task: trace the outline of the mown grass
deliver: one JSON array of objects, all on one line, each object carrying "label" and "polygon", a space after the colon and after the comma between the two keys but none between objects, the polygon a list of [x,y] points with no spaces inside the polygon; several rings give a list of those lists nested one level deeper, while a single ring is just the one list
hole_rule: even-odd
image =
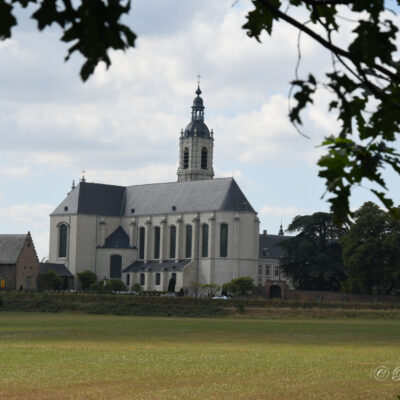
[{"label": "mown grass", "polygon": [[357,399],[396,399],[400,391],[400,383],[390,379],[380,382],[373,377],[373,369],[385,364],[391,371],[400,366],[400,320],[279,320],[211,318],[207,319],[113,316],[70,314],[13,313],[1,312],[0,320],[0,399],[148,399],[152,400],[185,399]]}]

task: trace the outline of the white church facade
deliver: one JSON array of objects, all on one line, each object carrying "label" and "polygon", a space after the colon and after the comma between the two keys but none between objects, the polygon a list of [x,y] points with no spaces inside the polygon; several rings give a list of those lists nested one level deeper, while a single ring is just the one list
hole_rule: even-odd
[{"label": "white church facade", "polygon": [[176,281],[175,291],[183,288],[188,294],[194,283],[214,283],[220,285],[240,276],[251,276],[256,284],[260,281],[260,247],[259,220],[255,211],[233,178],[214,178],[213,163],[214,134],[204,122],[204,106],[199,86],[193,103],[191,121],[181,133],[179,141],[178,182],[129,186],[127,187],[86,182],[84,178],[50,215],[50,239],[49,262],[65,264],[73,275],[85,270],[92,270],[99,279],[121,279],[128,288],[139,282],[143,290],[166,291],[171,278]]}]

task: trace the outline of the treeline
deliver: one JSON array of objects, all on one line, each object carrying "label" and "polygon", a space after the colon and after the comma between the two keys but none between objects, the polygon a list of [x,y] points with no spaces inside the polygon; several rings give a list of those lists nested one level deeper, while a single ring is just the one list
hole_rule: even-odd
[{"label": "treeline", "polygon": [[295,217],[287,229],[289,233],[300,232],[295,236],[284,240],[279,244],[285,249],[285,255],[282,260],[281,267],[285,275],[290,278],[297,289],[310,290],[332,290],[352,293],[371,294],[400,295],[400,221],[371,202],[367,202],[354,213],[354,219],[347,226],[339,227],[333,222],[333,214],[319,212],[312,215],[300,216]]}]

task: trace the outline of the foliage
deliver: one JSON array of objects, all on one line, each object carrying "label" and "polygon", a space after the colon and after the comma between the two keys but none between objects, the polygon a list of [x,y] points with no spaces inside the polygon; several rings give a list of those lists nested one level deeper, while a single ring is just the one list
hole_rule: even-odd
[{"label": "foliage", "polygon": [[226,294],[235,295],[239,294],[244,295],[246,294],[254,288],[254,282],[252,278],[250,277],[241,277],[232,280],[229,282],[222,285],[222,292]]},{"label": "foliage", "polygon": [[17,25],[17,21],[13,13],[16,3],[25,8],[29,6],[36,8],[31,17],[36,20],[40,31],[54,23],[60,26],[63,32],[61,41],[72,44],[67,53],[65,60],[69,59],[74,52],[79,52],[85,60],[80,72],[82,80],[86,81],[93,72],[98,63],[103,61],[108,68],[111,63],[108,53],[109,49],[116,49],[125,50],[130,47],[134,47],[136,36],[127,26],[119,23],[123,16],[130,12],[130,0],[89,0],[73,2],[69,0],[44,0],[39,3],[34,0],[0,0],[0,40],[10,38],[12,34],[11,30],[13,26]]},{"label": "foliage", "polygon": [[104,290],[110,292],[122,291],[126,291],[127,289],[125,285],[121,280],[117,279],[111,279],[107,280],[105,285],[104,286]]},{"label": "foliage", "polygon": [[[349,200],[352,188],[368,180],[373,184],[370,189],[393,214],[399,216],[399,211],[385,192],[387,188],[381,172],[387,167],[391,167],[400,174],[400,155],[392,145],[400,131],[400,63],[398,59],[398,49],[395,42],[398,31],[393,14],[385,9],[389,0],[366,1],[362,0],[253,0],[254,9],[247,16],[247,21],[243,28],[247,30],[248,35],[259,40],[264,29],[272,37],[274,23],[284,21],[299,30],[299,63],[300,61],[300,34],[306,34],[330,52],[332,59],[332,69],[327,72],[325,81],[320,82],[311,74],[301,80],[298,76],[298,64],[296,68],[296,76],[292,83],[296,104],[289,112],[290,119],[297,128],[302,122],[300,115],[307,105],[312,104],[316,91],[326,87],[334,96],[329,105],[329,111],[337,110],[341,127],[339,132],[328,137],[322,144],[328,151],[319,161],[320,171],[318,175],[325,179],[327,191],[332,195],[328,200],[335,215],[335,221],[341,223],[348,222],[351,215]],[[346,44],[338,34],[349,28],[354,28]],[[305,19],[300,21],[299,15],[306,15]],[[382,189],[376,190],[374,184]]]},{"label": "foliage", "polygon": [[378,294],[400,294],[400,222],[371,202],[367,202],[355,212],[355,220],[347,234],[342,237],[341,242],[343,249],[343,260],[348,278],[343,287],[345,291],[359,293]]},{"label": "foliage", "polygon": [[176,280],[174,276],[172,276],[169,281],[168,288],[168,292],[175,293]]},{"label": "foliage", "polygon": [[132,290],[132,291],[136,292],[140,292],[141,290],[141,285],[139,283],[135,283],[134,285],[133,283]]},{"label": "foliage", "polygon": [[89,290],[91,291],[100,292],[104,290],[104,281],[102,280],[95,282],[90,285]]},{"label": "foliage", "polygon": [[62,278],[56,274],[57,273],[51,270],[48,270],[46,273],[39,276],[39,282],[40,290],[56,290],[61,289],[62,283]]},{"label": "foliage", "polygon": [[285,253],[281,265],[283,273],[292,280],[293,284],[299,289],[324,290],[339,290],[341,281],[345,279],[344,271],[341,258],[341,248],[338,241],[345,232],[345,228],[340,228],[334,223],[333,214],[327,213],[319,212],[311,215],[299,216],[295,217],[288,228],[289,232],[300,232],[297,236],[286,239],[279,244],[284,249]]},{"label": "foliage", "polygon": [[96,274],[89,270],[86,270],[76,274],[81,285],[82,290],[88,290],[93,283],[97,282],[97,278]]}]

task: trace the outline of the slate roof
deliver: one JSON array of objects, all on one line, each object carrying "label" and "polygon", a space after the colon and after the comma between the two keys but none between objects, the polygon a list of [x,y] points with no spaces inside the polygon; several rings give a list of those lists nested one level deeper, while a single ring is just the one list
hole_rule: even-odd
[{"label": "slate roof", "polygon": [[130,186],[126,187],[83,182],[70,192],[64,201],[53,211],[52,215],[69,214],[83,214],[111,216],[155,215],[159,214],[214,211],[255,211],[233,178],[218,178],[218,179],[195,181],[162,183]]},{"label": "slate roof", "polygon": [[181,260],[177,262],[173,260],[169,260],[160,263],[159,261],[152,261],[145,263],[142,261],[137,261],[125,268],[122,272],[140,272],[153,271],[157,272],[168,271],[174,272],[175,271],[182,271],[192,260]]},{"label": "slate roof", "polygon": [[25,241],[27,237],[27,234],[0,234],[0,264],[14,264],[16,263],[24,245]]},{"label": "slate roof", "polygon": [[290,236],[274,235],[266,234],[268,235],[260,234],[259,238],[259,258],[280,258],[284,256],[284,251],[282,247],[278,245],[281,242],[290,238]]},{"label": "slate roof", "polygon": [[130,248],[129,241],[129,237],[125,231],[120,225],[113,233],[106,238],[105,243],[103,247],[106,248]]},{"label": "slate roof", "polygon": [[46,273],[50,270],[55,272],[58,276],[63,277],[74,277],[74,276],[67,268],[64,264],[50,263],[39,263],[39,274],[42,275]]}]

